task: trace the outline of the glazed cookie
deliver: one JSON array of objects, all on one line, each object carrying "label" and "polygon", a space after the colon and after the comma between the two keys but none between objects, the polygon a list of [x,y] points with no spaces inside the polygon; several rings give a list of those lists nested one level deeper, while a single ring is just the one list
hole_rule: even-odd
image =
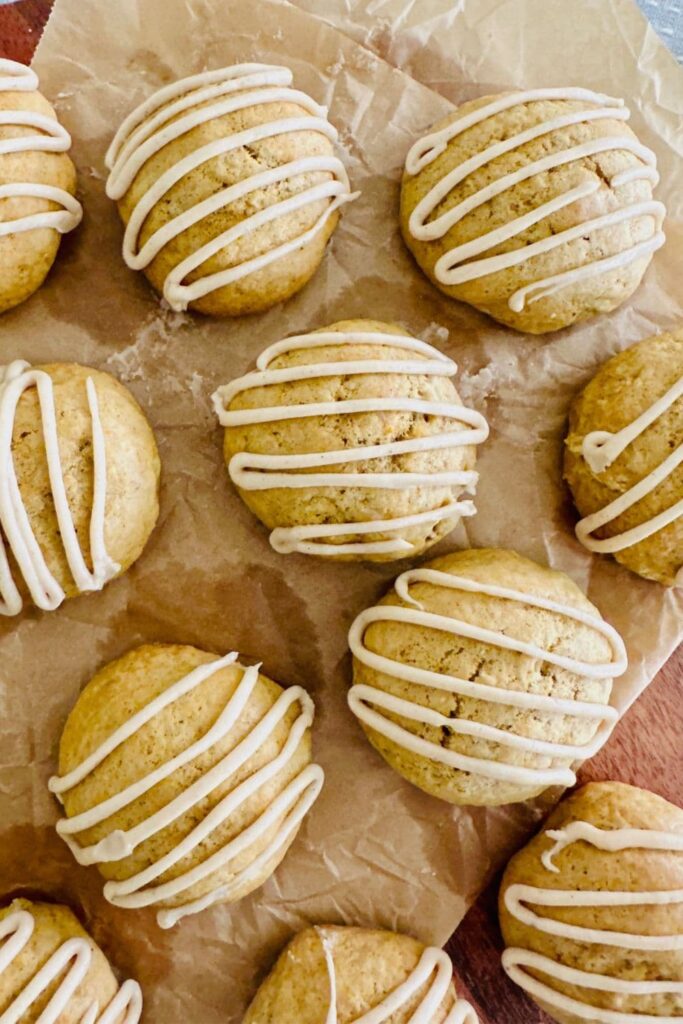
[{"label": "glazed cookie", "polygon": [[38,91],[38,78],[30,68],[9,59],[0,59],[0,312],[14,307],[32,295],[42,284],[56,257],[61,235],[74,229],[82,219],[82,207],[75,198],[76,174],[73,164],[67,153],[71,145],[70,135],[57,121],[54,109]]},{"label": "glazed cookie", "polygon": [[630,114],[621,100],[576,87],[539,89],[488,96],[467,102],[413,145],[407,156],[401,196],[401,225],[405,241],[424,273],[447,295],[466,302],[511,327],[534,334],[550,332],[615,308],[634,293],[655,251],[663,244],[664,206],[651,197],[658,179],[655,154],[640,143],[625,122]]},{"label": "glazed cookie", "polygon": [[138,982],[128,980],[119,988],[107,958],[80,925],[74,914],[67,907],[18,899],[0,911],[0,1018],[8,1024],[33,1024],[137,1024],[142,1011],[142,996]]},{"label": "glazed cookie", "polygon": [[399,575],[391,591],[376,605],[359,614],[350,629],[349,642],[353,657],[353,683],[347,699],[372,744],[396,771],[428,793],[458,805],[497,805],[525,800],[553,785],[572,785],[575,781],[572,762],[594,755],[610,733],[619,714],[609,703],[612,680],[627,668],[623,641],[569,577],[505,550],[473,549],[448,555]]},{"label": "glazed cookie", "polygon": [[310,928],[300,933],[288,944],[247,1011],[243,1024],[408,1024],[477,1024],[477,1018],[469,1003],[457,998],[452,981],[452,965],[446,953],[436,948],[426,948],[417,940],[392,932],[326,925]]},{"label": "glazed cookie", "polygon": [[559,1024],[673,1024],[683,1019],[683,811],[655,794],[616,782],[590,783],[562,802],[548,820],[543,831],[512,859],[502,879],[500,894],[500,921],[506,948],[502,961],[507,974]]},{"label": "glazed cookie", "polygon": [[311,762],[311,727],[315,707],[301,686],[284,690],[253,667],[240,667],[235,652],[221,658],[189,646],[150,645],[137,648],[104,667],[83,690],[67,721],[60,743],[59,776],[50,780],[50,789],[58,796],[67,814],[56,827],[80,864],[96,864],[107,882],[103,893],[112,904],[129,909],[156,905],[158,925],[168,929],[183,917],[220,902],[235,902],[261,885],[279,865],[322,786],[323,770]]},{"label": "glazed cookie", "polygon": [[644,577],[669,585],[680,584],[683,562],[683,329],[649,338],[610,359],[575,400],[571,408],[563,469],[582,519],[575,528],[578,539],[591,551],[611,554],[626,567]]},{"label": "glazed cookie", "polygon": [[256,370],[219,389],[214,396],[215,409],[225,430],[224,450],[230,476],[246,504],[271,531],[270,544],[281,553],[296,551],[335,559],[384,561],[416,555],[451,531],[462,517],[475,514],[473,502],[460,496],[476,487],[475,446],[486,439],[489,430],[483,415],[463,406],[451,380],[458,366],[443,354],[394,325],[368,320],[351,320],[273,344],[258,357]]},{"label": "glazed cookie", "polygon": [[110,375],[78,364],[54,364],[32,367],[20,359],[0,369],[0,464],[6,468],[0,472],[0,615],[15,615],[21,611],[26,595],[42,610],[55,610],[66,597],[101,589],[106,583],[126,570],[139,557],[158,517],[159,459],[153,433],[134,397]]},{"label": "glazed cookie", "polygon": [[293,77],[289,68],[258,64],[244,64],[197,74],[162,88],[126,117],[107,154],[107,195],[116,201],[126,227],[122,252],[129,267],[142,271],[174,310],[192,309],[207,314],[231,316],[264,310],[300,291],[316,271],[338,220],[338,209],[352,198],[345,168],[333,151],[338,134],[327,118],[327,111],[306,94],[291,87]]}]

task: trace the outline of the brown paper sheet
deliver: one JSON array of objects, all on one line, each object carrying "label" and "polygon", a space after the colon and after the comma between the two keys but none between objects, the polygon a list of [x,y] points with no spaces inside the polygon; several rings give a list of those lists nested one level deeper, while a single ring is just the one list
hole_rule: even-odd
[{"label": "brown paper sheet", "polygon": [[[353,616],[382,592],[398,570],[390,566],[334,565],[301,556],[279,556],[229,485],[208,397],[218,384],[244,372],[265,345],[285,335],[358,315],[398,321],[459,360],[461,394],[489,416],[493,437],[480,453],[479,514],[434,550],[434,555],[463,544],[507,546],[568,571],[627,640],[632,667],[615,688],[615,702],[624,709],[647,684],[681,636],[683,597],[639,580],[609,560],[591,559],[573,539],[571,510],[560,480],[561,435],[569,398],[611,353],[681,318],[680,282],[683,277],[683,197],[678,189],[682,76],[627,0],[598,3],[587,0],[480,0],[474,3],[386,1],[372,6],[350,0],[304,1],[315,14],[336,20],[344,35],[294,6],[262,0],[116,0],[59,0],[34,62],[42,84],[72,134],[86,214],[82,228],[65,240],[55,269],[34,299],[0,319],[1,359],[74,360],[108,369],[129,385],[150,415],[164,461],[161,521],[138,565],[102,593],[68,602],[54,614],[26,611],[20,620],[0,622],[0,892],[46,893],[83,907],[88,925],[121,971],[139,978],[145,991],[146,1020],[166,1024],[237,1024],[261,974],[290,933],[312,919],[382,925],[411,932],[428,942],[443,944],[485,881],[537,820],[541,808],[452,809],[403,782],[374,754],[344,704],[349,675],[346,633]],[[104,902],[97,870],[77,867],[52,828],[58,812],[44,785],[52,770],[61,726],[80,689],[100,665],[142,641],[182,641],[220,652],[237,648],[247,660],[262,659],[269,676],[308,687],[317,702],[316,752],[327,773],[327,786],[283,865],[263,889],[234,908],[218,907],[162,933],[150,913],[115,910]],[[396,212],[399,176],[406,149],[418,133],[451,109],[450,101],[399,71],[350,38],[354,34],[455,100],[507,85],[575,84],[625,95],[635,109],[635,124],[662,159],[660,196],[670,202],[669,239],[633,300],[617,313],[542,341],[517,335],[442,297],[416,269],[400,242]],[[247,60],[283,63],[293,68],[296,84],[330,106],[359,200],[348,208],[319,273],[297,298],[263,315],[225,323],[164,312],[143,277],[128,271],[120,257],[121,225],[104,192],[103,152],[123,115],[161,84],[202,69]]]}]

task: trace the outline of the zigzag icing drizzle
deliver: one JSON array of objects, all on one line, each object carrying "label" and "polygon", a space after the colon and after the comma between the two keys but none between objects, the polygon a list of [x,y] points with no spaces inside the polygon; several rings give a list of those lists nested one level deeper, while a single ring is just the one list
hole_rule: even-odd
[{"label": "zigzag icing drizzle", "polygon": [[[70,1001],[88,972],[92,959],[92,944],[83,937],[74,937],[64,942],[40,968],[0,1017],[1,1024],[18,1024],[26,1019],[25,1015],[48,988],[62,976],[60,983],[39,1017],[39,1024],[56,1024],[68,1010]],[[78,1024],[137,1024],[142,1012],[142,994],[137,982],[128,979],[100,1015],[98,1002],[93,1000]],[[0,978],[30,942],[35,926],[35,919],[29,911],[20,910],[10,914],[0,921]]]},{"label": "zigzag icing drizzle", "polygon": [[[439,240],[469,213],[526,179],[580,159],[619,149],[633,154],[641,163],[616,174],[608,184],[613,189],[636,180],[658,181],[655,153],[630,136],[609,135],[590,140],[526,164],[483,187],[447,211],[430,220],[440,203],[471,173],[524,144],[575,124],[607,118],[627,121],[630,115],[622,100],[579,88],[552,88],[523,91],[502,96],[418,140],[407,154],[406,171],[414,176],[440,156],[451,140],[470,128],[503,111],[531,102],[547,100],[585,101],[593,106],[552,118],[488,147],[445,175],[416,206],[409,219],[409,232],[417,241]],[[439,283],[454,286],[518,265],[574,240],[617,224],[646,216],[652,219],[651,237],[613,255],[538,280],[515,291],[508,299],[509,309],[520,313],[526,305],[552,295],[571,284],[623,267],[656,251],[666,240],[661,228],[666,208],[655,200],[636,202],[511,251],[487,257],[485,253],[547,217],[597,192],[603,184],[597,175],[502,226],[449,250],[437,261],[434,272]]]},{"label": "zigzag icing drizzle", "polygon": [[[0,185],[0,199],[29,197],[45,199],[60,205],[63,209],[55,211],[45,211],[16,219],[0,221],[0,237],[39,228],[52,228],[61,234],[71,231],[81,222],[83,212],[81,203],[65,190],[54,186],[37,183],[17,182]],[[33,111],[19,109],[15,110],[0,110],[0,128],[7,126],[29,127],[37,130],[33,134],[12,138],[0,138],[0,155],[27,152],[67,152],[71,145],[71,136],[55,118]],[[36,90],[39,84],[36,74],[23,64],[4,58],[0,60],[0,92],[30,92]]]},{"label": "zigzag icing drizzle", "polygon": [[[343,163],[335,156],[308,156],[262,171],[221,190],[184,211],[153,233],[140,249],[138,240],[145,221],[155,205],[187,174],[215,157],[261,141],[293,132],[309,131],[320,133],[334,143],[338,134],[327,118],[327,111],[306,94],[290,87],[294,78],[289,68],[251,63],[204,72],[167,85],[141,104],[125,119],[106,154],[106,165],[110,171],[106,188],[108,197],[118,200],[123,197],[146,162],[167,145],[198,126],[221,116],[262,104],[293,103],[305,109],[311,116],[285,117],[254,126],[210,142],[174,163],[138,200],[125,231],[122,254],[128,266],[139,271],[150,264],[166,244],[203,219],[262,188],[311,172],[328,172],[333,178],[256,212],[214,238],[176,265],[164,281],[163,295],[173,309],[184,310],[191,302],[253,273],[311,242],[338,208],[354,198]],[[266,252],[222,271],[205,275],[189,285],[182,281],[222,249],[267,223],[326,198],[332,200],[313,226],[303,234]]]},{"label": "zigzag icing drizzle", "polygon": [[[65,593],[50,571],[32,527],[21,494],[13,462],[12,439],[17,407],[23,393],[31,386],[37,389],[51,492],[61,539],[70,571],[80,592],[98,591],[121,569],[107,554],[104,537],[107,477],[105,440],[100,418],[96,387],[93,378],[86,379],[87,397],[92,423],[93,475],[93,498],[90,522],[90,548],[93,570],[89,570],[83,555],[68,502],[60,457],[53,382],[48,372],[34,369],[25,361],[18,360],[0,369],[0,459],[5,469],[0,475],[0,523],[4,536],[36,606],[44,610],[55,610],[65,598]],[[22,599],[12,575],[4,543],[0,538],[0,615],[17,615],[22,610]]]},{"label": "zigzag icing drizzle", "polygon": [[[537,914],[529,906],[558,908],[651,907],[683,904],[683,890],[645,891],[603,891],[546,889],[514,883],[505,891],[504,900],[507,910],[518,921],[541,932],[576,942],[637,951],[669,952],[683,949],[683,933],[674,935],[642,935],[580,926]],[[627,980],[568,967],[533,951],[512,947],[505,950],[502,959],[503,967],[514,982],[540,1001],[561,1011],[598,1024],[681,1024],[683,1015],[667,1016],[604,1009],[565,995],[531,975],[525,968],[540,972],[551,979],[590,990],[609,993],[625,997],[661,995],[683,995],[683,981]],[[586,842],[598,850],[612,852],[631,849],[658,850],[683,853],[683,834],[630,828],[603,830],[583,821],[573,821],[562,829],[546,831],[548,838],[554,841],[554,846],[543,854],[542,861],[548,871],[559,872],[552,860],[574,842]]]},{"label": "zigzag icing drizzle", "polygon": [[[608,679],[622,674],[627,666],[626,652],[620,636],[608,623],[582,610],[544,598],[433,569],[414,569],[401,574],[395,582],[395,592],[409,607],[377,605],[361,612],[350,628],[349,643],[354,658],[372,670],[424,687],[526,710],[593,720],[601,723],[591,742],[580,746],[531,738],[465,718],[449,718],[437,711],[366,684],[353,684],[347,697],[351,710],[365,725],[413,753],[463,771],[503,781],[535,786],[572,785],[576,776],[570,768],[531,768],[459,753],[417,736],[381,713],[385,710],[415,722],[446,728],[452,733],[469,736],[551,759],[576,760],[592,756],[607,739],[618,719],[618,711],[612,706],[505,689],[415,667],[369,651],[364,642],[365,631],[374,622],[402,622],[480,641],[502,649],[515,651],[592,679]],[[529,607],[545,609],[590,627],[607,640],[613,652],[613,661],[603,664],[584,662],[492,630],[443,615],[428,612],[409,594],[410,585],[419,582],[518,602]]]},{"label": "zigzag icing drizzle", "polygon": [[[657,515],[632,528],[605,539],[596,539],[592,535],[595,531],[611,522],[653,491],[683,462],[683,444],[679,446],[645,477],[602,509],[580,520],[575,527],[576,536],[587,549],[601,553],[615,553],[640,542],[662,529],[683,515],[683,498]],[[615,433],[607,431],[593,431],[585,436],[582,443],[582,456],[597,476],[604,471],[651,425],[679,400],[683,397],[683,376],[670,389],[627,426]]]},{"label": "zigzag icing drizzle", "polygon": [[[307,472],[313,469],[372,459],[481,443],[488,437],[488,425],[482,414],[458,404],[409,397],[367,398],[232,410],[227,407],[237,395],[254,388],[336,376],[356,376],[372,374],[431,376],[453,376],[458,369],[455,363],[427,343],[409,336],[359,331],[322,331],[281,340],[268,347],[257,359],[257,370],[219,388],[212,398],[221,425],[231,427],[310,417],[382,412],[407,412],[452,419],[457,429],[409,439],[340,450],[292,455],[275,455],[241,452],[231,458],[228,472],[236,486],[246,491],[279,488],[350,487],[400,489],[415,487],[459,487],[474,492],[479,475],[474,471],[412,472]],[[354,534],[368,535],[397,531],[422,523],[435,524],[454,515],[467,516],[475,514],[473,502],[455,500],[431,510],[390,520],[292,526],[273,530],[269,540],[276,551],[324,555],[394,552],[409,554],[413,546],[401,537],[380,541],[365,540],[340,544],[324,542],[328,538]],[[383,359],[310,363],[272,370],[270,363],[283,354],[322,346],[380,345],[416,354],[416,359]]]},{"label": "zigzag icing drizzle", "polygon": [[[430,986],[410,1020],[410,1024],[432,1024],[435,1014],[448,994],[452,979],[452,964],[447,954],[434,946],[425,949],[416,967],[407,979],[372,1009],[355,1019],[351,1024],[384,1024],[393,1014],[410,1003],[416,994],[432,979]],[[328,1011],[325,1024],[338,1024],[336,973],[333,956],[333,947],[323,928],[316,928],[324,953],[328,974],[330,995]],[[459,998],[444,1019],[442,1024],[478,1024],[478,1019],[472,1005]]]},{"label": "zigzag icing drizzle", "polygon": [[[75,816],[58,821],[57,830],[81,865],[118,861],[132,854],[140,845],[186,813],[234,775],[267,742],[296,702],[301,709],[280,752],[228,793],[182,841],[160,859],[124,881],[108,881],[104,887],[104,896],[114,905],[127,908],[143,907],[178,898],[182,893],[243,854],[283,817],[275,835],[246,868],[236,872],[230,883],[218,886],[200,898],[158,911],[157,920],[161,928],[169,928],[186,915],[196,913],[217,902],[227,900],[283,848],[287,846],[322,789],[324,774],[320,766],[313,764],[304,768],[245,830],[199,864],[165,883],[158,883],[159,877],[191,853],[263,786],[287,769],[313,720],[314,706],[306,691],[297,686],[287,688],[246,737],[192,785],[150,817],[126,831],[116,830],[94,845],[83,847],[72,836],[101,822],[130,805],[177,770],[209,751],[234,727],[259,680],[258,665],[244,669],[241,680],[219,717],[202,737],[173,758],[112,797]],[[52,777],[48,788],[60,798],[90,775],[107,757],[159,713],[226,666],[234,664],[239,656],[233,651],[224,657],[200,666],[161,693],[116,730],[77,767],[64,777]]]}]

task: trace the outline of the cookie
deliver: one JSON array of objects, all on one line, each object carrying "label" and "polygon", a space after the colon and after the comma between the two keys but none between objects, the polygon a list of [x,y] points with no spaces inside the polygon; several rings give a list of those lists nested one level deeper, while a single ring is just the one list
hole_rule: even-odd
[{"label": "cookie", "polygon": [[74,229],[82,219],[82,206],[74,197],[76,186],[76,170],[67,153],[71,146],[71,137],[58,121],[54,109],[38,90],[38,77],[31,69],[17,62],[2,58],[0,62],[0,313],[22,303],[41,286],[56,257],[62,235]]},{"label": "cookie", "polygon": [[477,1018],[469,1003],[456,997],[452,979],[452,965],[446,953],[438,948],[427,948],[415,939],[392,932],[326,925],[309,928],[298,934],[286,947],[247,1011],[243,1024],[397,1024],[477,1024]]},{"label": "cookie", "polygon": [[386,597],[359,615],[350,628],[349,643],[353,657],[353,683],[347,699],[373,746],[399,774],[425,791],[451,803],[463,805],[499,805],[529,799],[552,785],[573,785],[575,778],[572,763],[593,755],[606,740],[619,715],[609,703],[612,680],[627,668],[623,641],[569,577],[506,550],[475,549],[453,553],[401,574]]},{"label": "cookie", "polygon": [[652,793],[616,782],[590,783],[560,803],[539,834],[512,859],[505,872],[500,889],[500,922],[506,946],[502,964],[510,977],[559,1024],[639,1024],[650,1021],[675,1022],[683,1018],[683,810]]},{"label": "cookie", "polygon": [[82,692],[65,725],[59,748],[59,776],[50,779],[50,789],[61,800],[66,815],[56,827],[80,864],[96,864],[105,879],[104,895],[111,903],[124,908],[156,907],[159,926],[169,928],[182,918],[217,903],[237,901],[260,886],[279,865],[322,786],[323,770],[311,762],[311,726],[315,707],[301,686],[284,690],[253,667],[241,667],[234,652],[222,658],[188,646],[158,644],[139,647],[101,669]]},{"label": "cookie", "polygon": [[130,268],[144,271],[150,282],[174,310],[190,309],[220,317],[263,311],[298,292],[315,273],[339,218],[338,209],[352,198],[345,166],[333,151],[338,134],[327,118],[327,111],[305,93],[291,88],[293,77],[289,68],[253,63],[206,71],[163,87],[134,110],[123,122],[107,154],[107,195],[116,201],[125,226],[123,257]]},{"label": "cookie", "polygon": [[0,474],[0,615],[19,614],[27,596],[42,610],[54,610],[67,597],[98,590],[129,567],[141,553],[158,517],[159,458],[153,433],[133,395],[109,374],[76,364],[56,363],[33,367],[20,359],[0,369],[0,464],[6,467]]},{"label": "cookie", "polygon": [[138,982],[127,980],[120,988],[104,954],[84,930],[73,913],[65,906],[16,899],[7,907],[0,909],[0,1017],[8,1022],[51,1024],[136,1024],[142,1012],[142,996]]},{"label": "cookie", "polygon": [[654,253],[663,243],[664,206],[651,196],[658,179],[655,154],[639,142],[625,122],[630,115],[622,101],[581,88],[567,87],[509,92],[468,101],[414,144],[407,156],[401,194],[400,220],[404,239],[421,269],[440,290],[523,332],[543,334],[615,309],[636,290]]},{"label": "cookie", "polygon": [[644,577],[668,585],[683,584],[683,347],[683,327],[646,339],[611,358],[572,403],[565,446],[564,474],[582,518],[576,527],[577,537],[590,551],[613,555],[624,566]]},{"label": "cookie", "polygon": [[297,552],[341,560],[386,561],[418,554],[452,530],[463,516],[475,514],[474,502],[461,496],[476,489],[475,447],[489,436],[485,417],[463,405],[451,380],[458,366],[439,351],[395,325],[369,320],[350,320],[272,344],[258,357],[256,370],[218,389],[213,399],[219,420],[225,428],[224,452],[230,476],[246,504],[271,531],[270,544],[281,553]]}]

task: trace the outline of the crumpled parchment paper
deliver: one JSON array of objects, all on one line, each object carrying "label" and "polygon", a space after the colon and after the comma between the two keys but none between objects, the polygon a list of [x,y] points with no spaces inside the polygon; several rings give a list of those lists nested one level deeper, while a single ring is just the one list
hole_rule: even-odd
[{"label": "crumpled parchment paper", "polygon": [[[349,674],[346,634],[354,615],[380,595],[401,567],[332,564],[302,556],[280,556],[228,483],[209,395],[217,385],[245,372],[263,347],[280,337],[358,315],[397,321],[458,359],[462,397],[488,415],[493,437],[480,451],[479,513],[433,551],[434,555],[463,544],[508,546],[569,572],[626,638],[632,667],[615,686],[614,701],[626,710],[682,636],[683,596],[640,580],[608,559],[591,558],[572,537],[573,514],[560,477],[561,438],[569,399],[611,353],[679,320],[683,265],[683,196],[680,189],[682,73],[628,0],[478,0],[474,2],[387,0],[299,0],[299,7],[270,0],[59,0],[34,60],[43,89],[72,133],[86,220],[80,230],[65,239],[55,268],[39,294],[0,320],[2,360],[73,360],[110,370],[130,387],[152,419],[164,463],[161,521],[138,565],[102,593],[73,600],[51,615],[30,611],[0,626],[0,893],[46,894],[82,906],[86,922],[122,973],[137,977],[145,988],[146,1020],[166,1024],[237,1024],[259,978],[292,931],[312,920],[384,925],[442,944],[490,875],[531,830],[545,803],[491,810],[450,808],[403,782],[371,749],[344,703]],[[281,682],[306,685],[317,702],[316,755],[328,774],[325,790],[284,863],[264,888],[235,907],[218,907],[162,933],[150,912],[119,911],[104,902],[98,872],[76,866],[53,829],[58,809],[46,790],[63,722],[80,689],[100,665],[142,641],[182,641],[220,652],[236,649]],[[506,86],[576,84],[627,96],[635,127],[660,156],[663,179],[657,194],[669,202],[668,243],[656,256],[643,286],[621,311],[543,340],[515,334],[439,294],[417,270],[401,243],[397,223],[398,180],[406,151],[413,139],[460,100]],[[284,63],[294,70],[295,84],[329,105],[353,184],[363,196],[347,209],[320,271],[297,298],[262,315],[224,322],[164,311],[143,277],[128,270],[120,257],[121,224],[104,191],[103,153],[123,115],[162,84],[202,69],[247,60]]]}]

